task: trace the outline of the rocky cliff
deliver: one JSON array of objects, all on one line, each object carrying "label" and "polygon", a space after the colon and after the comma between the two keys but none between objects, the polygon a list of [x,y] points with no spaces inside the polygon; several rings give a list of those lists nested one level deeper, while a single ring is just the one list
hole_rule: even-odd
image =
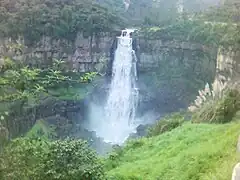
[{"label": "rocky cliff", "polygon": [[[2,54],[7,55],[11,57],[16,60],[22,60],[31,65],[35,65],[39,67],[43,66],[43,67],[50,63],[53,58],[62,60],[66,61],[70,70],[74,70],[80,72],[85,72],[97,70],[101,71],[103,61],[106,61],[109,56],[109,50],[114,39],[116,35],[107,34],[103,34],[98,37],[93,37],[92,44],[90,38],[91,37],[84,37],[80,32],[74,42],[72,42],[62,39],[52,39],[49,37],[42,37],[40,41],[33,47],[24,46],[24,40],[20,38],[19,40],[14,42],[10,39],[6,38],[0,40],[0,55]],[[18,47],[21,47],[21,49],[16,49],[16,43]]]},{"label": "rocky cliff", "polygon": [[218,53],[216,61],[217,66],[216,67],[216,74],[215,81],[219,81],[234,80],[232,81],[239,80],[240,78],[240,50],[235,48],[235,49],[230,47],[228,48],[219,47]]},{"label": "rocky cliff", "polygon": [[153,40],[145,39],[140,39],[140,62],[139,67],[140,75],[139,82],[141,98],[142,103],[140,105],[143,109],[147,108],[148,109],[153,108],[162,113],[176,111],[177,109],[186,107],[191,101],[193,101],[199,88],[204,87],[205,82],[212,82],[215,76],[216,63],[217,51],[201,44],[191,42],[169,41],[158,39]]},{"label": "rocky cliff", "polygon": [[[194,100],[198,90],[205,86],[205,82],[212,82],[215,76],[216,62],[217,53],[215,49],[212,49],[201,44],[185,41],[165,40],[157,38],[148,38],[138,36],[137,43],[140,48],[138,53],[139,61],[139,79],[138,84],[140,91],[140,99],[138,111],[138,116],[142,116],[148,112],[153,111],[159,114],[169,113],[188,106],[188,104]],[[79,71],[77,72],[98,71],[104,73],[106,64],[110,59],[110,49],[117,34],[118,33],[106,34],[94,38],[91,47],[90,38],[86,38],[80,33],[74,42],[69,42],[65,40],[53,40],[47,37],[43,37],[41,41],[33,47],[23,47],[21,51],[17,53],[13,52],[12,57],[17,60],[21,59],[31,64],[39,66],[45,66],[54,58],[65,60],[68,64],[69,69]],[[107,84],[101,82],[95,89],[97,98],[102,102],[107,92]],[[5,45],[10,41],[4,41],[1,50],[7,52],[13,51]],[[45,117],[60,116],[57,113],[49,115],[43,111]],[[49,109],[56,107],[50,105]],[[20,41],[19,44],[25,43]],[[99,92],[100,90],[105,92]]]}]

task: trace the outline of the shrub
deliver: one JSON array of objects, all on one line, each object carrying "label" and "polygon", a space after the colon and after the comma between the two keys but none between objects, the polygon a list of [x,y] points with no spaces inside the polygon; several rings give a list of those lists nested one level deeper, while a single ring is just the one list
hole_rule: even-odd
[{"label": "shrub", "polygon": [[162,119],[158,121],[152,126],[148,129],[147,137],[157,136],[158,135],[163,133],[167,131],[170,131],[180,126],[184,123],[185,119],[185,117],[180,113],[176,113],[166,116]]},{"label": "shrub", "polygon": [[82,179],[87,180],[99,180],[103,179],[104,172],[103,171],[103,165],[98,158],[95,152],[89,149],[85,141],[78,140],[74,141],[68,140],[63,141],[58,141],[51,143],[48,153],[44,156],[43,163],[43,167],[41,173],[43,179],[47,179],[76,180]]},{"label": "shrub", "polygon": [[25,138],[15,140],[8,145],[3,152],[0,157],[1,162],[0,165],[0,180],[3,176],[5,180],[26,179],[31,179],[40,180],[44,179],[59,180],[77,180],[81,179],[88,180],[100,180],[104,178],[103,164],[98,158],[95,152],[88,148],[86,142],[79,140],[72,140],[68,139],[63,141],[59,141],[49,142],[41,140],[34,140]]},{"label": "shrub", "polygon": [[8,180],[27,179],[37,179],[37,177],[35,177],[38,166],[44,154],[45,148],[47,148],[47,144],[44,142],[39,140],[21,139],[16,139],[9,143],[0,154],[0,179]]},{"label": "shrub", "polygon": [[105,168],[105,170],[109,171],[110,170],[117,167],[118,166],[119,166],[121,156],[123,155],[124,151],[123,152],[123,147],[117,145],[115,146],[114,144],[113,149],[108,155],[108,158],[105,159],[105,164],[104,162]]},{"label": "shrub", "polygon": [[231,121],[239,110],[240,110],[240,94],[239,90],[235,89],[229,89],[222,98],[206,103],[205,105],[193,114],[193,118],[192,122],[197,123],[203,122],[206,123],[227,123]]},{"label": "shrub", "polygon": [[213,85],[213,91],[210,91],[210,87],[209,89],[205,87],[205,90],[201,91],[199,91],[199,95],[195,101],[195,102],[196,103],[189,107],[189,110],[194,113],[193,114],[192,118],[192,122],[197,123],[203,122],[206,123],[226,123],[232,121],[233,118],[240,109],[240,94],[239,85],[236,83],[233,84],[229,82],[225,82],[227,83],[220,83],[220,86],[218,86],[218,89],[215,89]]},{"label": "shrub", "polygon": [[201,108],[206,104],[207,104],[211,101],[213,101],[222,98],[227,86],[227,83],[223,83],[220,81],[217,83],[212,84],[212,89],[210,89],[210,87],[208,83],[206,84],[204,89],[203,90],[199,90],[198,93],[199,94],[196,98],[194,102],[188,108],[190,112],[194,112],[199,110]]}]

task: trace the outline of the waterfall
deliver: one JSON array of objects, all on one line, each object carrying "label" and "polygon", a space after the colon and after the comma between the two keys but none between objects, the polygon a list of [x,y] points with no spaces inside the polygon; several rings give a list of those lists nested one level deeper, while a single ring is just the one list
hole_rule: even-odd
[{"label": "waterfall", "polygon": [[136,127],[134,123],[138,97],[138,90],[136,86],[137,73],[136,70],[136,63],[137,59],[135,53],[132,48],[132,41],[131,34],[134,30],[127,30],[122,30],[122,34],[118,39],[118,44],[117,48],[115,52],[115,56],[112,69],[112,77],[107,99],[104,109],[104,120],[101,121],[101,128],[98,128],[97,134],[105,139],[106,141],[119,144],[123,143],[126,138],[134,131]]}]

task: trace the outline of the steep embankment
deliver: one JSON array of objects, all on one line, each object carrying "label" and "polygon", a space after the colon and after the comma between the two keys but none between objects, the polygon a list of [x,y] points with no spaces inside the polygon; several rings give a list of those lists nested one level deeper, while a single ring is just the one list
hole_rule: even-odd
[{"label": "steep embankment", "polygon": [[237,163],[236,142],[238,136],[240,132],[240,123],[234,123],[222,125],[194,124],[188,124],[188,123],[174,130],[155,137],[142,139],[128,143],[125,148],[109,158],[106,163],[109,170],[107,173],[109,179],[120,180],[170,180],[226,180],[231,178],[232,168]]}]

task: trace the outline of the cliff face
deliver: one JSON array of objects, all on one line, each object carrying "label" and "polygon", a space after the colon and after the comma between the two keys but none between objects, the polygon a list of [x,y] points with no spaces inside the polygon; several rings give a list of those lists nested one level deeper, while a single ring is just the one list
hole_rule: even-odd
[{"label": "cliff face", "polygon": [[[141,36],[137,37],[137,43],[140,48],[137,55],[139,63],[139,76],[140,102],[139,112],[143,113],[154,108],[156,111],[171,112],[184,107],[194,100],[198,90],[204,87],[207,82],[212,82],[215,76],[216,68],[217,51],[201,44],[197,44],[192,42],[183,42],[171,40],[149,39]],[[34,47],[24,47],[22,53],[13,53],[13,58],[18,60],[22,59],[26,61],[30,64],[36,64],[43,67],[48,64],[51,60],[53,58],[61,59],[66,61],[70,70],[75,70],[79,72],[96,71],[104,73],[106,69],[106,65],[110,60],[110,50],[116,36],[116,33],[111,34],[106,34],[98,38],[94,37],[92,43],[92,48],[90,48],[90,38],[85,38],[80,33],[74,42],[69,42],[65,40],[52,40],[47,37],[43,37],[41,41]],[[4,51],[10,51],[6,47]],[[220,55],[217,59],[221,59]]]},{"label": "cliff face", "polygon": [[17,42],[12,42],[11,39],[4,39],[0,40],[0,54],[8,55],[16,60],[22,60],[31,65],[38,65],[38,67],[44,66],[50,63],[52,58],[60,59],[66,61],[68,66],[70,70],[75,70],[79,72],[84,72],[98,70],[99,66],[101,67],[102,62],[107,60],[109,57],[109,50],[111,45],[114,38],[110,34],[106,35],[103,35],[99,37],[93,37],[92,44],[91,43],[91,39],[85,37],[81,34],[78,35],[74,42],[72,42],[62,39],[55,40],[48,37],[42,37],[41,41],[38,42],[34,47],[30,47],[22,46],[21,50],[20,52],[9,48],[12,44],[18,44],[19,46],[24,44],[24,40],[21,39]]},{"label": "cliff face", "polygon": [[152,40],[140,39],[140,46],[141,50],[140,59],[140,66],[143,70],[149,68],[155,68],[159,67],[164,60],[168,59],[169,64],[171,62],[173,68],[177,68],[179,64],[184,64],[187,68],[191,69],[193,73],[201,73],[200,71],[204,70],[208,72],[212,72],[214,75],[215,67],[215,59],[216,57],[215,50],[200,44],[188,42],[172,41],[164,41],[160,39]]},{"label": "cliff face", "polygon": [[236,80],[240,78],[240,50],[238,49],[234,49],[230,48],[226,49],[222,48],[219,48],[216,63],[217,64],[216,71],[216,80],[223,80],[221,81],[228,79],[232,80]]},{"label": "cliff face", "polygon": [[203,45],[189,42],[170,41],[166,41],[159,39],[152,40],[146,39],[140,39],[140,62],[139,66],[140,76],[139,81],[141,100],[140,109],[149,110],[151,108],[162,113],[175,111],[180,108],[183,108],[193,101],[196,96],[198,89],[202,88],[206,82],[212,82],[215,76],[216,63],[217,51]]},{"label": "cliff face", "polygon": [[[28,63],[33,65],[44,66],[50,63],[52,58],[61,59],[66,61],[70,70],[75,70],[79,72],[95,71],[93,70],[101,71],[103,67],[110,58],[110,49],[116,36],[116,34],[106,34],[99,37],[93,37],[92,46],[90,38],[85,38],[82,34],[78,34],[77,38],[72,42],[62,39],[54,40],[48,37],[44,37],[33,47],[27,47],[23,46],[21,52],[13,50],[7,46],[12,44],[11,40],[7,39],[1,40],[0,54],[10,55],[14,60],[23,60]],[[191,69],[193,73],[199,73],[203,70],[209,72],[215,71],[215,64],[214,62],[215,54],[211,54],[208,48],[202,45],[189,42],[165,41],[160,39],[150,40],[143,38],[137,39],[140,50],[138,55],[140,63],[140,71],[146,71],[150,69],[160,67],[166,59],[171,64],[171,68],[176,68],[180,64],[184,64],[186,68]],[[24,41],[20,39],[17,43],[24,44]],[[205,62],[207,56],[210,62]]]}]

